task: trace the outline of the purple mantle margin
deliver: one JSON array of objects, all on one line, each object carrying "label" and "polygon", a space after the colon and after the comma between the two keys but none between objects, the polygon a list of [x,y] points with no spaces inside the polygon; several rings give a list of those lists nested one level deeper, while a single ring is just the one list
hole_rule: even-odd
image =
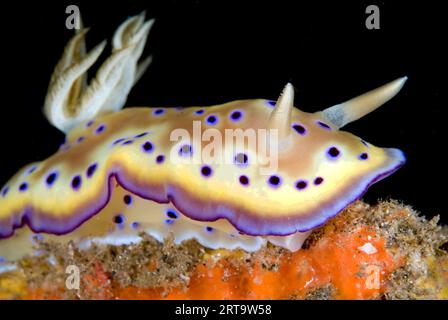
[{"label": "purple mantle margin", "polygon": [[405,162],[405,155],[399,149],[385,149],[389,156],[388,163],[379,170],[366,177],[353,181],[352,185],[341,191],[344,196],[321,204],[316,210],[300,216],[291,215],[278,218],[272,217],[264,217],[240,208],[236,208],[224,203],[203,202],[196,196],[174,185],[152,185],[147,182],[141,182],[127,174],[124,169],[118,167],[110,171],[107,179],[107,183],[94,203],[87,203],[83,205],[68,218],[55,218],[44,212],[39,211],[29,206],[14,214],[8,219],[0,220],[0,238],[5,238],[11,236],[15,229],[28,225],[30,229],[37,233],[42,232],[61,235],[71,232],[104,208],[110,200],[114,179],[126,190],[142,198],[160,203],[172,203],[183,214],[192,219],[200,221],[215,221],[221,218],[225,218],[238,230],[242,233],[255,236],[265,236],[270,235],[283,236],[298,232],[304,232],[320,226],[343,210],[347,206],[362,197],[369,187],[376,182],[388,176],[400,168]]}]

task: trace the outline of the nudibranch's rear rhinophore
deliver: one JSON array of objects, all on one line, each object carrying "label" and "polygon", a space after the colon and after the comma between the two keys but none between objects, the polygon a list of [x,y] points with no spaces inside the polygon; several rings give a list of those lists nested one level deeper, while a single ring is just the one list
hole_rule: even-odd
[{"label": "nudibranch's rear rhinophore", "polygon": [[[139,234],[145,232],[161,241],[172,234],[177,243],[195,237],[204,247],[255,250],[269,242],[298,251],[311,229],[321,225],[362,195],[370,185],[395,171],[406,161],[400,150],[379,148],[339,128],[365,115],[390,99],[402,88],[406,78],[401,78],[354,99],[316,113],[306,113],[293,107],[293,88],[289,83],[276,103],[263,99],[237,101],[209,107],[173,108],[127,108],[120,111],[131,88],[150,64],[150,57],[138,64],[153,21],[144,22],[144,15],[139,15],[124,22],[114,34],[112,55],[101,67],[90,85],[86,85],[86,73],[104,49],[104,42],[88,53],[83,52],[86,28],[77,33],[69,43],[51,79],[44,110],[49,121],[67,135],[66,141],[56,153],[44,161],[30,164],[17,173],[0,191],[0,259],[12,261],[30,252],[34,241],[39,238],[65,242],[72,240],[83,248],[93,242],[119,244],[139,241]],[[213,149],[214,155],[231,161],[210,161],[204,154],[212,141],[217,142],[229,132],[250,132],[269,132],[258,140],[267,142],[269,152],[263,153],[257,144],[251,144],[249,139],[221,141],[222,147]],[[180,133],[187,133],[188,139],[172,136]],[[274,165],[268,159],[277,153]]]}]

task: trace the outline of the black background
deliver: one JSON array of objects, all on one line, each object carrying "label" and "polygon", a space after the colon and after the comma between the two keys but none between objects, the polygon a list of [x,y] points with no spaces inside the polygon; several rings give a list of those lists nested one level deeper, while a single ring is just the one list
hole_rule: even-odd
[{"label": "black background", "polygon": [[[51,73],[73,31],[65,28],[65,8],[71,3],[79,6],[85,25],[91,27],[86,44],[91,48],[105,38],[110,40],[116,27],[129,16],[146,9],[147,17],[155,17],[157,21],[152,30],[145,53],[153,54],[153,64],[131,93],[126,105],[169,106],[212,105],[238,99],[263,98],[276,99],[284,85],[290,80],[296,88],[296,106],[305,111],[312,112],[343,101],[407,74],[409,79],[401,93],[382,108],[343,128],[378,146],[402,148],[408,158],[407,164],[395,174],[371,187],[364,198],[373,204],[378,199],[395,198],[413,206],[427,216],[441,214],[444,223],[448,222],[446,194],[446,107],[446,44],[447,40],[446,13],[440,5],[431,2],[359,1],[337,3],[317,1],[274,2],[210,1],[78,1],[9,2],[1,5],[2,73],[0,185],[4,184],[20,167],[30,162],[44,159],[55,152],[64,139],[63,134],[49,125],[41,111]],[[381,30],[366,30],[366,6],[374,3],[380,8]]]}]

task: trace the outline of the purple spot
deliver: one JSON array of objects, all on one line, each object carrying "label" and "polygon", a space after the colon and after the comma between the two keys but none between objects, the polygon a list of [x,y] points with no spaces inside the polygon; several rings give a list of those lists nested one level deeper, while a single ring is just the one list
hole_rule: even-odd
[{"label": "purple spot", "polygon": [[367,160],[368,158],[368,154],[367,153],[363,153],[358,157],[362,160]]},{"label": "purple spot", "polygon": [[166,224],[171,225],[174,223],[174,220],[170,219],[166,219],[165,222]]},{"label": "purple spot", "polygon": [[2,192],[2,196],[5,197],[7,194],[9,190],[9,187],[7,186],[3,188]]},{"label": "purple spot", "polygon": [[30,174],[34,172],[37,168],[37,166],[35,165],[33,166],[28,170],[27,174]]},{"label": "purple spot", "polygon": [[327,152],[328,155],[332,158],[337,158],[340,154],[340,150],[335,147],[331,147]]},{"label": "purple spot", "polygon": [[135,136],[134,138],[140,138],[145,136],[149,133],[148,132],[145,132],[141,133]]},{"label": "purple spot", "polygon": [[74,190],[78,190],[80,188],[81,184],[82,181],[80,176],[78,175],[76,176],[72,179],[71,185]]},{"label": "purple spot", "polygon": [[327,124],[321,121],[317,121],[316,123],[323,128],[330,130],[331,130],[331,127]]},{"label": "purple spot", "polygon": [[143,150],[146,152],[151,152],[153,149],[153,144],[151,142],[147,141],[142,145]]},{"label": "purple spot", "polygon": [[132,222],[131,227],[134,229],[136,229],[140,227],[140,223],[138,222]]},{"label": "purple spot", "polygon": [[91,120],[87,122],[86,127],[88,127],[92,126],[95,121],[93,120]]},{"label": "purple spot", "polygon": [[301,135],[303,135],[307,132],[306,131],[305,127],[299,124],[293,124],[293,126],[292,126],[295,131]]},{"label": "purple spot", "polygon": [[239,121],[242,117],[242,112],[238,110],[236,110],[231,113],[230,117],[232,121]]},{"label": "purple spot", "polygon": [[164,162],[165,158],[165,156],[163,155],[158,155],[156,158],[156,163],[160,164]]},{"label": "purple spot", "polygon": [[201,110],[197,110],[194,112],[196,115],[200,115],[204,113],[204,109],[199,109]]},{"label": "purple spot", "polygon": [[104,124],[103,124],[99,126],[98,126],[95,131],[96,134],[98,134],[102,133],[105,129],[106,128]]},{"label": "purple spot", "polygon": [[129,140],[128,140],[122,143],[122,145],[129,145],[133,143],[133,140],[131,139]]},{"label": "purple spot", "polygon": [[86,172],[87,178],[90,178],[95,172],[97,168],[97,163],[93,163],[95,164],[92,164],[88,167]]},{"label": "purple spot", "polygon": [[268,106],[271,107],[275,107],[276,103],[276,101],[268,100],[267,103]]},{"label": "purple spot", "polygon": [[359,140],[361,141],[361,143],[367,147],[369,147],[368,143],[364,140],[363,139]]},{"label": "purple spot", "polygon": [[307,181],[303,180],[299,180],[296,184],[296,188],[300,190],[302,190],[306,188],[308,184]]},{"label": "purple spot", "polygon": [[157,109],[153,111],[153,115],[158,116],[163,114],[164,112],[165,114],[165,110],[163,109],[159,109],[161,108]]},{"label": "purple spot", "polygon": [[212,170],[210,166],[209,166],[206,165],[201,168],[201,174],[206,177],[208,177],[212,174]]},{"label": "purple spot", "polygon": [[218,121],[217,117],[214,115],[210,115],[206,118],[206,122],[211,125],[215,125]]},{"label": "purple spot", "polygon": [[80,143],[85,140],[85,137],[82,136],[77,139],[77,143]]},{"label": "purple spot", "polygon": [[35,170],[36,172],[37,166],[33,166],[28,170],[28,174],[30,174],[34,172]]},{"label": "purple spot", "polygon": [[0,257],[0,263],[2,263],[6,261],[5,257],[1,256]]},{"label": "purple spot", "polygon": [[213,232],[214,229],[212,227],[208,226],[204,229],[206,229],[206,231],[210,233]]},{"label": "purple spot", "polygon": [[125,220],[123,215],[121,214],[119,214],[115,216],[113,220],[114,222],[114,223],[118,224],[122,224],[124,221]]},{"label": "purple spot", "polygon": [[315,185],[319,185],[325,180],[321,177],[316,177],[314,181],[314,182]]},{"label": "purple spot", "polygon": [[177,219],[178,217],[177,213],[173,210],[172,209],[168,209],[166,212],[167,217],[171,219]]},{"label": "purple spot", "polygon": [[49,174],[46,179],[46,183],[49,187],[50,186],[54,183],[57,178],[58,174],[57,172],[53,172]]},{"label": "purple spot", "polygon": [[179,150],[179,156],[191,156],[192,152],[192,146],[187,144],[185,145],[183,145]]},{"label": "purple spot", "polygon": [[235,160],[234,160],[236,165],[243,166],[247,165],[248,161],[248,156],[244,153],[239,153],[235,155]]},{"label": "purple spot", "polygon": [[280,177],[276,175],[273,175],[269,177],[268,181],[270,185],[274,187],[278,187],[281,183],[281,179]]},{"label": "purple spot", "polygon": [[131,195],[128,195],[128,194],[124,196],[123,199],[123,200],[126,205],[130,205],[132,203],[132,199]]},{"label": "purple spot", "polygon": [[24,181],[21,185],[20,183],[19,190],[20,191],[22,192],[27,190],[28,188],[28,184],[25,182]]},{"label": "purple spot", "polygon": [[116,140],[111,144],[115,145],[119,143],[124,141],[126,139],[124,138],[120,138]]},{"label": "purple spot", "polygon": [[249,183],[249,178],[247,176],[243,175],[242,174],[239,178],[239,181],[242,185],[247,186]]}]

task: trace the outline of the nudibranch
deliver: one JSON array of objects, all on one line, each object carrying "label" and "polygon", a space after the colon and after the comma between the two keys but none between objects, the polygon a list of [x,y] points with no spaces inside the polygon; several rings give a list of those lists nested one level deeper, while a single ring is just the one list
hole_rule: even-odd
[{"label": "nudibranch", "polygon": [[208,107],[170,108],[137,107],[121,109],[131,88],[151,63],[151,56],[139,63],[153,20],[145,22],[143,14],[127,19],[114,33],[112,54],[98,70],[96,77],[87,86],[86,73],[104,50],[105,41],[86,54],[84,40],[87,29],[80,29],[69,43],[51,78],[44,109],[49,122],[66,134],[66,141],[55,154],[43,161],[26,166],[7,182],[0,191],[0,260],[13,261],[33,252],[33,243],[38,239],[66,242],[73,241],[82,248],[94,243],[125,244],[139,241],[144,232],[162,241],[170,235],[177,243],[194,238],[207,248],[256,250],[270,242],[293,251],[298,250],[312,229],[320,226],[362,195],[370,185],[397,170],[406,160],[399,149],[379,148],[339,128],[369,113],[392,98],[402,87],[407,77],[398,79],[358,97],[315,113],[306,113],[293,106],[294,88],[288,83],[277,102],[261,99],[236,101]]}]

